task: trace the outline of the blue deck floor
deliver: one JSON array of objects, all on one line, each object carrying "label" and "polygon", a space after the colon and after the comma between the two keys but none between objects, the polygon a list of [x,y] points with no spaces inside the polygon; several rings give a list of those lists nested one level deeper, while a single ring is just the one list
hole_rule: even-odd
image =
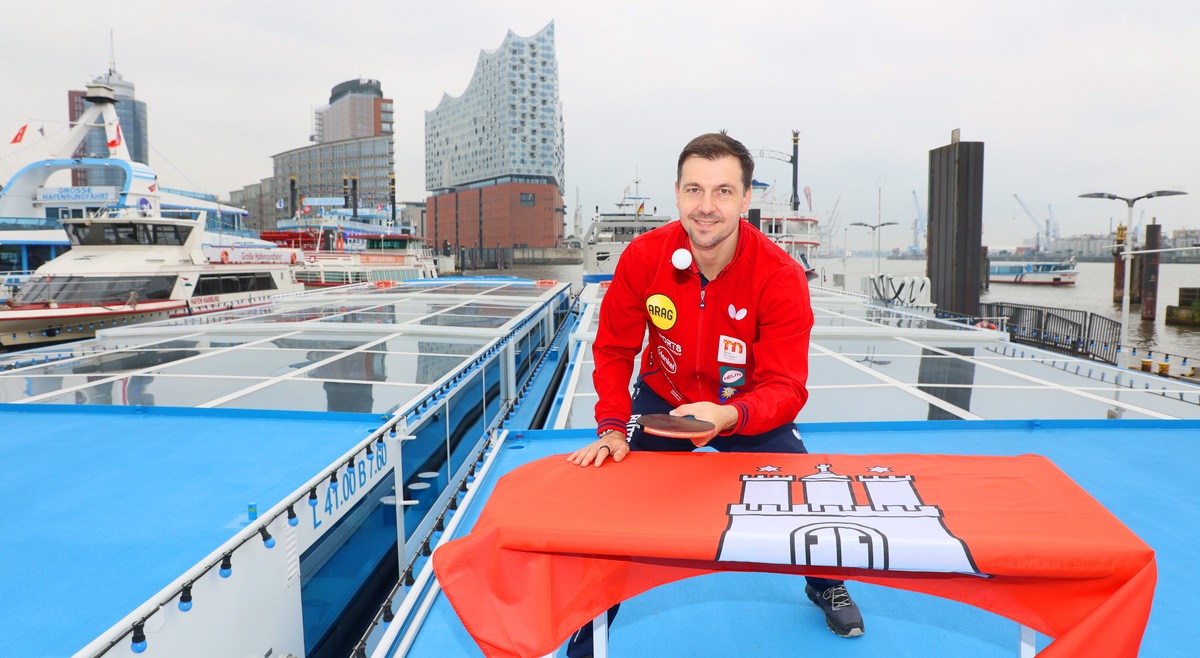
[{"label": "blue deck floor", "polygon": [[[812,452],[1010,455],[1036,453],[1049,458],[1156,550],[1159,576],[1153,609],[1142,645],[1142,656],[1192,656],[1193,601],[1200,579],[1192,564],[1194,529],[1200,522],[1192,465],[1200,459],[1200,421],[1064,421],[1039,423],[996,421],[946,421],[932,425],[873,423],[813,425],[804,427],[805,442]],[[822,615],[804,596],[800,580],[779,574],[723,573],[677,582],[645,593],[624,604],[610,636],[612,657],[769,655],[906,656],[1017,656],[1019,628],[1016,623],[966,605],[919,594],[853,582],[849,587],[864,613],[867,633],[861,638],[841,639],[825,629]],[[439,597],[409,656],[482,656],[443,597]],[[585,431],[526,432],[503,447],[494,470],[501,473],[533,459],[571,451],[591,436]],[[468,511],[463,523],[472,522],[478,510]],[[1039,635],[1039,651],[1051,641]],[[496,478],[489,476],[484,493]]]},{"label": "blue deck floor", "polygon": [[62,407],[0,412],[0,463],[6,464],[6,498],[0,532],[0,657],[70,656],[225,542],[246,524],[249,502],[263,514],[378,426],[377,417],[354,414],[253,413],[206,410],[149,410]]}]

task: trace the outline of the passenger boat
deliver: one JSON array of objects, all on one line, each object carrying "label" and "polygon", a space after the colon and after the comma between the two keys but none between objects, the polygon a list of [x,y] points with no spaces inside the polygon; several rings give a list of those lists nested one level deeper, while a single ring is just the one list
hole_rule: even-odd
[{"label": "passenger boat", "polygon": [[752,200],[748,213],[750,222],[755,225],[802,266],[812,281],[817,275],[811,263],[813,255],[820,245],[819,234],[819,220],[810,213],[791,208],[790,204],[775,198],[768,184],[755,180],[752,184]]},{"label": "passenger boat", "polygon": [[292,271],[299,259],[299,250],[279,248],[273,244],[208,234],[204,229],[206,212],[194,210],[190,218],[164,216],[150,195],[139,201],[139,208],[108,208],[91,217],[63,219],[63,225],[73,248],[37,269],[0,310],[0,347],[10,349],[91,337],[97,330],[262,304],[275,295],[302,291]]},{"label": "passenger boat", "polygon": [[618,205],[618,213],[596,213],[585,234],[583,242],[584,256],[584,281],[600,280],[613,274],[620,256],[630,241],[637,236],[673,221],[673,217],[646,213],[647,197],[641,197],[636,192],[633,197],[626,195]]},{"label": "passenger boat", "polygon": [[0,628],[0,654],[4,656],[277,656],[346,656],[408,561],[441,521],[430,513],[458,495],[459,483],[477,471],[476,455],[507,419],[527,424],[561,370],[573,299],[568,285],[499,277],[420,280],[389,286],[364,284],[273,298],[268,305],[104,330],[92,339],[0,356],[0,463],[34,465],[53,460],[54,474],[38,468],[16,468],[8,482],[19,494],[6,513],[6,540],[0,543]]},{"label": "passenger boat", "polygon": [[[585,258],[585,282],[600,281],[614,273],[617,260],[627,245],[634,237],[672,221],[672,216],[645,215],[645,197],[624,197],[618,206],[622,212],[596,215],[586,234],[584,242]],[[811,256],[820,243],[818,237],[818,220],[774,201],[767,192],[766,184],[754,180],[752,187],[752,199],[747,220],[769,237],[803,267],[810,280],[817,276],[811,262]],[[631,214],[627,211],[631,208],[637,209]]]},{"label": "passenger boat", "polygon": [[1078,273],[1074,259],[1063,262],[1034,262],[1026,263],[994,262],[989,265],[989,282],[1034,285],[1075,285]]},{"label": "passenger boat", "polygon": [[395,282],[438,277],[438,261],[423,238],[404,232],[392,232],[348,231],[344,228],[323,227],[281,231],[262,232],[259,237],[281,246],[301,250],[302,260],[296,270],[296,278],[308,288],[330,287],[354,283],[387,281]]},{"label": "passenger boat", "polygon": [[[527,656],[550,655],[571,629],[607,607],[589,573],[644,564],[647,588],[629,593],[610,635],[613,656],[730,655],[807,650],[853,656],[1016,655],[1186,655],[1191,595],[1200,582],[1188,558],[1197,511],[1187,506],[1153,502],[1188,500],[1200,412],[1200,386],[1008,343],[1007,334],[816,287],[808,401],[797,420],[811,456],[775,455],[759,464],[746,455],[633,453],[623,464],[580,470],[562,457],[594,437],[591,347],[606,286],[590,283],[575,301],[564,283],[465,278],[321,291],[275,299],[265,307],[103,331],[93,340],[0,358],[0,408],[7,434],[24,440],[0,442],[3,463],[34,464],[51,452],[55,478],[36,468],[12,469],[11,541],[0,544],[0,625],[24,631],[0,635],[0,655],[161,656],[256,655],[479,656]],[[806,514],[811,486],[850,481],[837,507],[856,517],[811,538],[833,573],[845,575],[866,619],[867,635],[850,641],[831,635],[794,576],[807,565],[678,557],[749,521],[728,516],[752,503],[759,510]],[[530,539],[521,557],[489,582],[446,580],[431,567],[445,556],[488,537]],[[930,548],[960,558],[947,568],[912,562]],[[698,463],[734,469],[715,482],[687,476]],[[527,528],[508,525],[495,503],[530,512]],[[557,556],[600,562],[559,577]],[[626,536],[628,520],[648,515],[652,524],[641,538]],[[906,535],[902,516],[917,520],[937,541]],[[677,535],[696,517],[718,534]],[[690,510],[699,499],[715,503],[716,517]],[[504,558],[514,547],[502,542],[481,554]],[[836,536],[850,539],[839,553],[822,550]],[[63,620],[63,601],[89,601]],[[715,620],[748,620],[736,634]],[[642,553],[648,537],[657,537],[661,553]],[[1090,651],[1120,630],[1121,643]],[[757,481],[793,484],[756,492]],[[634,474],[624,486],[606,479]]]},{"label": "passenger boat", "polygon": [[[221,227],[223,233],[248,237],[250,233],[242,229],[248,214],[245,210],[222,204],[212,196],[162,187],[156,173],[144,164],[133,161],[120,132],[113,89],[105,84],[88,84],[86,99],[91,105],[63,136],[56,132],[36,137],[22,130],[22,140],[15,148],[29,148],[36,141],[45,142],[45,148],[30,149],[48,155],[32,160],[18,170],[0,189],[0,271],[6,279],[18,283],[40,266],[67,251],[70,244],[61,220],[91,216],[109,207],[141,207],[141,203],[151,201],[169,215],[188,216],[197,211],[204,211],[213,229]],[[117,186],[55,185],[60,177],[75,172],[118,171],[123,172],[123,182]],[[75,155],[92,129],[103,129],[108,137],[104,144],[105,152]]]}]

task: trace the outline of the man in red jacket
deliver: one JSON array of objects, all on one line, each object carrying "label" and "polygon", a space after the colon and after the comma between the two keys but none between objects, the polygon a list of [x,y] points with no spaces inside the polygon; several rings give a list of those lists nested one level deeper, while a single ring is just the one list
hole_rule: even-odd
[{"label": "man in red jacket", "polygon": [[[799,264],[759,231],[740,218],[749,208],[754,161],[744,145],[721,132],[692,139],[679,156],[675,190],[680,219],[635,238],[622,254],[601,307],[599,328],[593,345],[594,385],[599,397],[595,409],[599,439],[567,457],[574,464],[599,467],[610,458],[617,464],[632,450],[685,451],[708,445],[719,451],[807,453],[793,421],[807,399],[808,347],[813,319],[806,278]],[[861,615],[841,581],[809,577],[805,590],[809,598],[824,611],[828,628],[842,637],[860,636],[864,630]],[[714,424],[712,435],[686,442],[647,434],[635,422],[639,416],[654,413],[691,416]],[[567,657],[580,658],[593,653],[590,623],[571,637]],[[634,363],[648,332],[641,368],[632,396],[629,389]],[[610,624],[618,608],[609,610]]]}]

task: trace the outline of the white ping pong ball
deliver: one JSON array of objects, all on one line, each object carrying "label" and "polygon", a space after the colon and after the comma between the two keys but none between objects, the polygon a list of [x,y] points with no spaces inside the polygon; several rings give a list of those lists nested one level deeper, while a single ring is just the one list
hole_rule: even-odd
[{"label": "white ping pong ball", "polygon": [[692,256],[689,250],[684,248],[680,248],[673,252],[671,258],[671,262],[674,267],[679,270],[686,270],[692,263]]}]

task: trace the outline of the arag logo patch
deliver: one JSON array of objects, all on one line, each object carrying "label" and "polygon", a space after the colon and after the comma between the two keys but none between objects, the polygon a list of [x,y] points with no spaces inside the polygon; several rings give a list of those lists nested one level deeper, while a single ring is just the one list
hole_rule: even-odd
[{"label": "arag logo patch", "polygon": [[736,388],[744,385],[746,380],[744,369],[726,366],[721,366],[719,372],[721,381],[724,386]]},{"label": "arag logo patch", "polygon": [[661,330],[668,330],[673,327],[677,319],[677,313],[676,308],[672,300],[664,294],[655,294],[648,298],[645,304],[646,310],[654,325]]}]

